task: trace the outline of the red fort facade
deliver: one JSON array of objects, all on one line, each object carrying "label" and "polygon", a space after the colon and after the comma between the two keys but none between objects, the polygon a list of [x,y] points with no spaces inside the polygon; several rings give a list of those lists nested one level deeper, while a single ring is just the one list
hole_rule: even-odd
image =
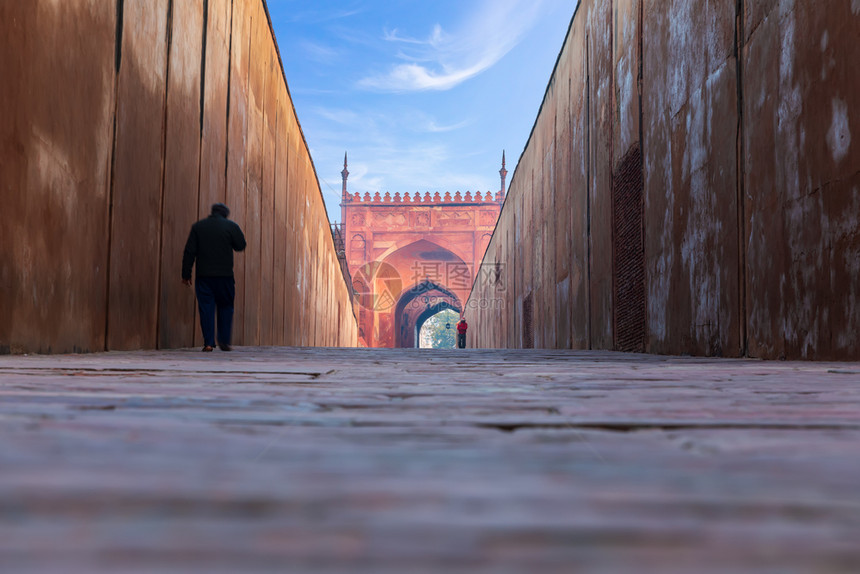
[{"label": "red fort facade", "polygon": [[506,171],[503,153],[500,192],[389,194],[350,193],[347,188],[348,171],[346,157],[344,162],[341,223],[336,231],[342,239],[341,249],[347,262],[356,297],[360,343],[369,347],[416,347],[421,326],[428,318],[445,309],[462,313],[474,281],[481,278],[480,265],[496,224],[504,198]]}]

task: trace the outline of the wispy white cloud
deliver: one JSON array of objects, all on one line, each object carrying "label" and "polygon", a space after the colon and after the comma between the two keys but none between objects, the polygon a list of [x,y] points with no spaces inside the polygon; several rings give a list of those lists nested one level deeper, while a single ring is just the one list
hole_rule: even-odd
[{"label": "wispy white cloud", "polygon": [[391,30],[384,30],[383,40],[390,42],[397,42],[406,44],[421,45],[427,45],[437,49],[443,46],[446,41],[452,38],[442,30],[442,26],[436,23],[429,38],[425,40],[401,36],[396,28]]},{"label": "wispy white cloud", "polygon": [[345,19],[360,14],[366,10],[363,8],[356,8],[352,9],[347,9],[330,11],[302,11],[293,13],[288,19],[292,22],[299,22],[308,24],[317,24]]},{"label": "wispy white cloud", "polygon": [[341,54],[338,50],[322,44],[308,41],[302,41],[299,46],[307,58],[318,63],[328,65],[334,63],[340,59]]},{"label": "wispy white cloud", "polygon": [[467,120],[462,121],[458,123],[450,125],[438,125],[434,120],[430,120],[425,127],[426,131],[433,133],[443,133],[458,130],[470,124],[471,122]]},{"label": "wispy white cloud", "polygon": [[473,120],[465,120],[454,123],[446,124],[439,123],[436,118],[421,111],[412,109],[393,110],[389,108],[382,111],[359,110],[326,107],[318,106],[312,110],[318,116],[349,131],[349,133],[374,134],[379,135],[400,133],[405,130],[412,133],[427,133],[431,134],[452,132],[470,125]]},{"label": "wispy white cloud", "polygon": [[489,174],[466,173],[451,169],[454,151],[444,144],[424,144],[405,147],[401,145],[390,145],[383,142],[364,149],[368,157],[350,157],[350,166],[349,189],[353,192],[411,192],[434,192],[477,191],[484,183],[491,179]]},{"label": "wispy white cloud", "polygon": [[[480,162],[465,162],[466,170],[459,162],[465,155],[456,150],[456,141],[449,138],[421,138],[414,135],[416,131],[424,130],[436,134],[457,129],[460,125],[440,125],[430,116],[410,109],[388,110],[384,113],[317,107],[307,123],[315,126],[308,132],[314,141],[312,154],[315,159],[323,190],[328,198],[336,187],[338,198],[340,191],[339,175],[345,150],[349,150],[349,190],[354,193],[437,191],[444,192],[490,190],[496,173],[490,168],[485,174],[471,169],[478,166]],[[413,127],[404,131],[391,127],[408,125]]]},{"label": "wispy white cloud", "polygon": [[318,107],[314,109],[314,113],[331,122],[344,126],[355,128],[359,128],[362,121],[367,119],[367,117],[362,117],[355,111],[336,108]]},{"label": "wispy white cloud", "polygon": [[396,66],[386,75],[366,78],[359,82],[359,87],[387,91],[401,92],[412,91],[439,90],[448,90],[471,78],[490,67],[496,62],[490,59],[486,59],[476,64],[463,69],[444,67],[439,72],[418,64],[403,64]]},{"label": "wispy white cloud", "polygon": [[291,85],[291,94],[296,95],[300,94],[303,95],[315,96],[326,95],[335,95],[339,94],[343,90],[330,89],[312,88],[308,88],[301,86],[294,88]]},{"label": "wispy white cloud", "polygon": [[385,73],[366,77],[359,81],[359,87],[371,90],[394,92],[402,92],[436,90],[448,90],[491,68],[519,43],[523,36],[534,24],[542,9],[543,0],[482,0],[477,9],[456,25],[453,33],[447,33],[439,24],[435,25],[426,39],[418,39],[401,35],[397,29],[384,31],[384,40],[398,47],[397,57],[408,62],[394,65]]}]

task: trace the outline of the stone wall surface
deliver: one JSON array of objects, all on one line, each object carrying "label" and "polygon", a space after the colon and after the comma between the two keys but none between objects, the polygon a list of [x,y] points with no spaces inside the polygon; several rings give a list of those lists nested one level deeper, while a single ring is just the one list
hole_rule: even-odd
[{"label": "stone wall surface", "polygon": [[490,347],[588,348],[724,356],[818,359],[860,359],[860,117],[860,80],[852,63],[860,60],[860,3],[850,0],[833,0],[825,10],[812,0],[712,2],[705,0],[580,0],[531,135],[514,174],[507,199],[483,264],[497,269],[497,280],[476,282],[468,306],[471,345]]},{"label": "stone wall surface", "polygon": [[246,252],[236,256],[237,298],[234,344],[351,346],[356,343],[357,327],[347,286],[338,264],[314,167],[291,101],[264,0],[120,0],[112,2],[34,0],[0,3],[0,111],[0,353],[91,351],[110,349],[171,348],[201,344],[193,293],[179,281],[182,251],[191,223],[207,215],[212,202],[225,201],[249,240]]}]

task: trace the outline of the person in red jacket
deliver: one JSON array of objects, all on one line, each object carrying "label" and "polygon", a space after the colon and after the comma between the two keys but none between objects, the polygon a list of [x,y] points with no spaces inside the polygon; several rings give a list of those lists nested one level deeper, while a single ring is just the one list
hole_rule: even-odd
[{"label": "person in red jacket", "polygon": [[464,349],[466,346],[466,333],[468,328],[468,324],[463,316],[457,324],[457,333],[458,331],[457,340],[458,348]]}]

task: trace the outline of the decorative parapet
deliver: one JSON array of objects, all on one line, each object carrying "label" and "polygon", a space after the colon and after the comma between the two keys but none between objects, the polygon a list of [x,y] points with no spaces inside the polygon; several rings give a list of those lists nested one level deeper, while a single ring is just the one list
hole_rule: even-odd
[{"label": "decorative parapet", "polygon": [[399,204],[469,204],[473,205],[486,204],[501,204],[505,198],[501,191],[494,194],[490,192],[483,193],[479,191],[473,194],[469,190],[463,194],[458,190],[453,196],[448,191],[443,196],[437,191],[431,196],[430,192],[424,192],[423,196],[419,191],[413,194],[407,193],[401,195],[398,191],[393,196],[387,191],[383,197],[377,191],[372,197],[370,193],[364,193],[346,194],[345,199],[346,203],[376,205]]}]

